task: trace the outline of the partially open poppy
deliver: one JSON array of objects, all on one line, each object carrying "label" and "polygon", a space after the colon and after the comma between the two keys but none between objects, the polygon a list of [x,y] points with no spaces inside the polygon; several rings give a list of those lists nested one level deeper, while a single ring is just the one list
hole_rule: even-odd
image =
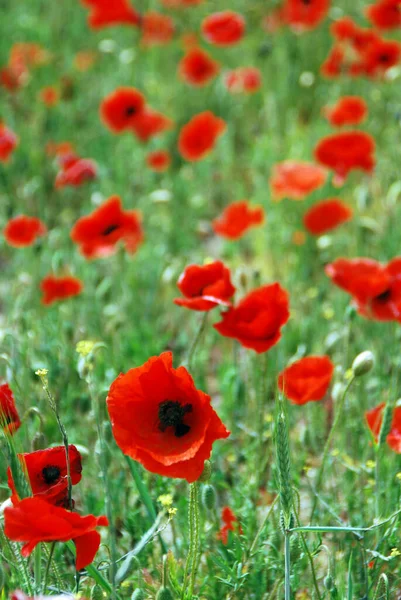
[{"label": "partially open poppy", "polygon": [[207,52],[198,47],[194,47],[189,50],[179,63],[178,70],[180,77],[187,83],[194,86],[205,86],[213,80],[219,71],[219,63],[212,58]]},{"label": "partially open poppy", "polygon": [[303,222],[306,229],[313,235],[321,235],[336,228],[351,219],[354,211],[339,199],[335,198],[325,200],[321,201],[312,206],[304,215]]},{"label": "partially open poppy", "polygon": [[212,227],[215,233],[230,240],[236,240],[241,238],[250,228],[261,225],[264,221],[265,216],[263,208],[259,206],[252,207],[247,200],[243,200],[234,202],[227,206],[219,217],[212,221]]},{"label": "partially open poppy", "polygon": [[323,186],[327,178],[327,174],[326,170],[319,166],[309,162],[290,160],[286,160],[273,166],[270,181],[270,185],[274,201],[278,201],[284,198],[288,198],[292,200],[302,200],[311,193]]},{"label": "partially open poppy", "polygon": [[81,570],[92,562],[100,545],[100,535],[95,529],[100,526],[108,526],[108,521],[105,516],[97,517],[89,515],[83,517],[60,507],[52,505],[38,497],[32,497],[21,500],[16,506],[4,508],[4,533],[11,541],[24,542],[20,553],[25,557],[29,556],[37,545],[42,542],[52,542],[57,541],[64,542],[72,540],[76,547],[76,570]]},{"label": "partially open poppy", "polygon": [[[386,439],[388,445],[396,453],[401,454],[401,406],[396,406],[393,411],[393,416],[390,431]],[[366,412],[365,416],[368,426],[372,433],[376,441],[378,440],[383,418],[383,412],[385,407],[385,403],[382,403],[374,408]]]},{"label": "partially open poppy", "polygon": [[201,28],[204,38],[210,43],[219,46],[229,46],[237,44],[243,37],[245,32],[245,20],[243,16],[238,13],[228,10],[210,14],[203,20]]},{"label": "partially open poppy", "polygon": [[228,437],[229,433],[210,404],[211,397],[196,388],[192,378],[184,367],[173,369],[171,352],[165,352],[159,356],[153,357],[140,367],[131,369],[125,374],[120,374],[112,384],[107,397],[107,406],[111,421],[114,438],[123,453],[140,462],[149,471],[165,476],[185,479],[189,482],[195,482],[203,472],[205,462],[210,456],[213,444],[216,440]]},{"label": "partially open poppy", "polygon": [[364,121],[368,113],[368,108],[364,99],[358,96],[343,96],[333,105],[324,107],[323,112],[324,115],[332,126],[339,127],[346,125],[357,125]]},{"label": "partially open poppy", "polygon": [[123,243],[127,252],[131,254],[135,252],[144,239],[139,211],[133,210],[123,211],[120,196],[112,196],[91,214],[78,219],[71,231],[71,239],[79,245],[79,249],[82,255],[89,259],[106,257],[116,253],[119,241]]},{"label": "partially open poppy", "polygon": [[231,284],[230,271],[221,261],[216,261],[202,266],[196,265],[191,265],[186,268],[179,278],[177,285],[184,298],[178,298],[174,299],[175,304],[194,310],[203,311],[208,311],[219,305],[230,306],[229,299],[235,294],[235,287]]},{"label": "partially open poppy", "polygon": [[375,142],[372,136],[365,132],[361,131],[348,131],[327,136],[321,139],[316,146],[314,152],[316,160],[325,166],[335,171],[335,181],[338,185],[342,184],[352,170],[362,170],[371,174],[375,166]]},{"label": "partially open poppy", "polygon": [[141,39],[141,44],[146,47],[151,47],[151,46],[168,44],[172,39],[174,34],[175,28],[173,19],[169,16],[153,11],[149,11],[142,16],[141,27],[142,34]]},{"label": "partially open poppy", "polygon": [[182,128],[179,135],[178,146],[179,151],[183,158],[189,161],[197,161],[203,159],[214,147],[218,139],[224,132],[226,128],[226,124],[224,120],[216,116],[210,111],[206,111],[196,115],[185,125]]},{"label": "partially open poppy", "polygon": [[55,302],[63,300],[80,294],[83,289],[83,283],[79,279],[72,276],[57,277],[51,274],[43,279],[40,284],[40,288],[43,294],[42,299],[42,303],[45,305],[49,305]]},{"label": "partially open poppy", "polygon": [[131,5],[128,0],[81,0],[82,4],[90,9],[90,13],[88,17],[88,24],[93,29],[100,29],[106,27],[118,25],[122,25],[139,26],[140,22],[140,16]]},{"label": "partially open poppy", "polygon": [[401,4],[400,0],[380,0],[366,7],[365,12],[368,19],[374,26],[380,29],[392,29],[401,27]]},{"label": "partially open poppy", "polygon": [[72,153],[73,154],[61,154],[61,169],[58,173],[55,180],[55,187],[58,188],[69,186],[77,187],[88,181],[93,180],[97,175],[97,165],[93,160],[89,159],[81,158]]},{"label": "partially open poppy", "polygon": [[14,132],[6,126],[0,121],[0,162],[7,163],[12,153],[18,144],[18,138]]},{"label": "partially open poppy", "polygon": [[46,233],[47,229],[43,222],[39,219],[35,217],[29,217],[24,215],[20,215],[9,220],[4,229],[3,233],[7,243],[11,246],[20,248],[21,247],[26,247],[32,245],[38,237],[42,236]]},{"label": "partially open poppy", "polygon": [[285,0],[284,4],[281,10],[281,19],[296,31],[302,31],[314,29],[326,18],[330,5],[330,0]]},{"label": "partially open poppy", "polygon": [[241,93],[251,94],[256,92],[260,89],[262,82],[261,74],[260,70],[255,67],[240,67],[227,73],[224,79],[225,86],[227,87],[228,91],[234,94]]},{"label": "partially open poppy", "polygon": [[156,172],[162,172],[166,171],[169,167],[171,163],[171,156],[168,150],[158,150],[149,153],[146,158],[146,163],[148,167],[152,170]]},{"label": "partially open poppy", "polygon": [[312,401],[319,401],[324,398],[331,382],[334,371],[334,365],[328,356],[307,356],[293,363],[282,371],[278,377],[278,386],[285,396],[295,404],[302,405]]},{"label": "partially open poppy", "polygon": [[132,124],[131,129],[132,133],[142,142],[146,142],[167,130],[171,129],[173,122],[168,117],[146,105],[143,110],[138,116]]},{"label": "partially open poppy", "polygon": [[21,421],[17,410],[12,390],[7,383],[0,384],[0,426],[6,434],[14,434],[18,430],[21,425]]},{"label": "partially open poppy", "polygon": [[289,318],[289,301],[287,292],[277,283],[257,288],[248,294],[235,306],[222,313],[222,321],[214,325],[217,331],[223,336],[236,339],[246,348],[252,349],[258,353],[265,352],[275,345],[281,338],[281,329],[287,322]]},{"label": "partially open poppy", "polygon": [[138,117],[143,113],[145,106],[145,98],[137,89],[128,87],[119,87],[106,97],[103,100],[100,107],[100,114],[103,122],[113,133],[120,133],[131,129]]}]

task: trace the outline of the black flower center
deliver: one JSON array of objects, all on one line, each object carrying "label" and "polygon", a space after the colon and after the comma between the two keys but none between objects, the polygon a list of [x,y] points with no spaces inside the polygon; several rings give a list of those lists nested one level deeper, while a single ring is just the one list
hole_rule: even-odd
[{"label": "black flower center", "polygon": [[50,465],[43,468],[42,471],[43,478],[46,484],[50,484],[54,483],[59,479],[60,475],[60,471],[59,467],[51,465]]},{"label": "black flower center", "polygon": [[386,54],[382,53],[384,54],[380,54],[378,58],[379,62],[384,63],[390,62],[389,61],[390,59],[388,54]]},{"label": "black flower center", "polygon": [[134,115],[137,111],[136,107],[134,106],[129,106],[125,109],[125,113],[127,117],[130,117]]},{"label": "black flower center", "polygon": [[160,422],[159,427],[160,431],[164,432],[169,427],[174,427],[174,435],[177,437],[182,437],[190,431],[191,427],[182,422],[185,416],[185,415],[192,412],[192,404],[187,404],[183,405],[178,401],[166,400],[159,404],[158,418]]},{"label": "black flower center", "polygon": [[107,236],[109,235],[119,228],[119,226],[115,224],[111,224],[113,225],[109,225],[102,233],[103,236]]},{"label": "black flower center", "polygon": [[391,293],[391,288],[389,288],[382,293],[375,297],[374,300],[380,302],[387,302],[389,299],[390,301]]}]

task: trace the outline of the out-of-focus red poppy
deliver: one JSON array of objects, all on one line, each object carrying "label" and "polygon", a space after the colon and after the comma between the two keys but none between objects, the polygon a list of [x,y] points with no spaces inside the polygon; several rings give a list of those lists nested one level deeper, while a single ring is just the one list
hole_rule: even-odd
[{"label": "out-of-focus red poppy", "polygon": [[52,107],[57,105],[60,99],[60,94],[56,87],[52,86],[48,86],[41,89],[39,93],[39,97],[42,102],[48,107]]},{"label": "out-of-focus red poppy", "polygon": [[97,165],[93,160],[80,158],[74,154],[64,153],[59,154],[60,159],[61,169],[56,176],[55,187],[58,188],[69,186],[77,187],[88,181],[93,180],[97,175]]},{"label": "out-of-focus red poppy", "polygon": [[70,276],[57,277],[51,274],[43,279],[40,284],[40,288],[43,294],[42,299],[42,303],[45,305],[49,305],[55,302],[63,300],[80,294],[83,289],[83,282],[76,277]]},{"label": "out-of-focus red poppy", "polygon": [[108,257],[117,251],[118,243],[122,242],[127,252],[133,254],[144,240],[140,214],[137,210],[123,210],[120,196],[112,196],[91,214],[78,219],[71,231],[71,239],[79,245],[79,249],[82,255],[89,259]]},{"label": "out-of-focus red poppy", "polygon": [[50,156],[60,156],[64,154],[73,155],[74,153],[74,148],[73,144],[67,141],[65,142],[57,142],[49,141],[46,145],[46,153]]},{"label": "out-of-focus red poppy", "polygon": [[171,156],[168,150],[158,150],[149,153],[146,158],[146,162],[148,167],[152,170],[156,172],[162,172],[166,171],[169,167],[171,163]]},{"label": "out-of-focus red poppy", "polygon": [[80,51],[75,55],[73,63],[75,68],[76,69],[81,72],[86,72],[91,69],[97,60],[98,56],[95,51]]},{"label": "out-of-focus red poppy", "polygon": [[207,52],[200,48],[194,47],[189,50],[179,63],[178,70],[180,77],[187,83],[194,86],[205,86],[213,80],[219,71],[219,63],[212,58]]},{"label": "out-of-focus red poppy", "polygon": [[323,109],[323,114],[332,126],[339,127],[346,125],[355,125],[359,124],[365,120],[368,113],[368,108],[364,99],[358,96],[343,96],[333,106],[325,106]]},{"label": "out-of-focus red poppy", "polygon": [[76,547],[76,570],[81,570],[92,562],[100,545],[100,535],[95,529],[100,526],[108,526],[108,521],[105,516],[97,517],[92,515],[82,516],[51,504],[38,497],[32,497],[21,500],[16,506],[4,508],[4,533],[10,540],[24,543],[20,553],[25,557],[29,556],[37,545],[42,542],[52,542],[57,541],[64,542],[72,540]]},{"label": "out-of-focus red poppy", "polygon": [[326,18],[330,5],[330,0],[286,0],[281,10],[281,16],[284,22],[288,24],[292,28],[297,31],[302,31],[314,29]]},{"label": "out-of-focus red poppy", "polygon": [[12,153],[18,144],[18,138],[14,132],[6,126],[0,121],[0,162],[7,163]]},{"label": "out-of-focus red poppy", "polygon": [[288,295],[278,282],[270,285],[266,285],[256,289],[248,294],[235,306],[222,313],[222,321],[214,325],[217,331],[223,336],[236,339],[246,348],[252,349],[258,353],[266,352],[281,339],[281,329],[287,322],[290,316]]},{"label": "out-of-focus red poppy", "polygon": [[205,0],[162,0],[162,3],[165,8],[172,8],[174,9],[179,8],[183,8],[187,7],[196,6],[202,3]]},{"label": "out-of-focus red poppy", "polygon": [[388,69],[395,66],[400,62],[401,56],[401,44],[394,40],[386,40],[380,39],[371,44],[366,51],[364,61],[364,70],[366,74],[372,77],[383,74]]},{"label": "out-of-focus red poppy", "polygon": [[234,94],[241,93],[245,93],[250,94],[255,93],[260,89],[262,82],[261,74],[260,70],[254,67],[240,67],[231,71],[230,71],[225,75],[224,82],[228,91]]},{"label": "out-of-focus red poppy", "polygon": [[[396,453],[401,454],[401,407],[396,406],[393,411],[393,416],[390,431],[386,440],[390,448]],[[382,424],[383,414],[385,403],[382,403],[374,408],[366,412],[365,416],[368,426],[377,442]]]},{"label": "out-of-focus red poppy", "polygon": [[334,365],[328,356],[307,356],[293,363],[282,371],[278,377],[278,387],[285,395],[290,400],[295,404],[302,405],[312,401],[319,401],[324,398],[331,382],[334,371]]},{"label": "out-of-focus red poppy", "polygon": [[142,46],[149,47],[168,44],[173,38],[175,30],[174,20],[169,16],[153,11],[149,11],[143,15],[141,23],[141,29],[142,33],[141,38],[141,42]]},{"label": "out-of-focus red poppy", "polygon": [[227,507],[223,507],[221,517],[224,524],[221,528],[217,536],[218,539],[221,540],[224,545],[228,545],[228,539],[229,531],[238,531],[238,533],[242,534],[242,529],[238,522],[238,519],[230,508],[226,506]]},{"label": "out-of-focus red poppy", "polygon": [[[28,453],[20,454],[17,455],[22,465],[28,476],[33,496],[39,496],[46,501],[56,505],[64,505],[67,499],[68,492],[67,469],[66,453],[64,445]],[[74,445],[69,445],[69,461],[71,481],[72,485],[76,485],[81,479],[82,466],[80,453]],[[8,471],[9,486],[13,493],[13,503],[15,504],[19,501],[10,469]]]},{"label": "out-of-focus red poppy", "polygon": [[340,258],[326,266],[326,273],[336,285],[349,293],[352,297],[359,313],[367,318],[383,321],[396,321],[401,322],[401,258],[397,257],[385,265],[371,259],[365,258],[348,259]]},{"label": "out-of-focus red poppy", "polygon": [[327,136],[321,139],[316,146],[314,153],[316,160],[325,166],[335,171],[335,183],[341,185],[352,170],[362,170],[368,173],[372,172],[375,166],[375,142],[372,136],[365,132],[361,131],[348,131]]},{"label": "out-of-focus red poppy", "polygon": [[172,120],[161,113],[153,109],[148,104],[138,116],[132,124],[131,128],[132,132],[140,141],[145,142],[149,141],[151,139],[172,128],[173,124]]},{"label": "out-of-focus red poppy", "polygon": [[20,215],[9,220],[4,228],[3,233],[7,243],[11,246],[16,247],[26,247],[32,245],[38,237],[42,236],[47,232],[47,228],[41,220],[35,217],[29,217],[24,215]]},{"label": "out-of-focus red poppy", "polygon": [[165,352],[159,356],[153,357],[140,367],[131,369],[125,374],[120,374],[112,384],[107,397],[107,405],[112,425],[113,434],[118,445],[125,454],[138,461],[149,471],[165,476],[185,479],[189,482],[195,482],[203,472],[205,462],[210,456],[213,444],[216,440],[228,437],[229,433],[212,407],[210,396],[196,389],[192,378],[184,367],[172,368],[172,352]]},{"label": "out-of-focus red poppy", "polygon": [[309,194],[323,186],[327,177],[327,171],[318,165],[309,162],[290,160],[286,160],[273,166],[270,181],[270,185],[274,201],[279,201],[284,198],[288,198],[292,200],[302,200]]},{"label": "out-of-focus red poppy", "polygon": [[21,421],[17,410],[12,390],[7,383],[0,384],[0,426],[5,433],[13,435],[18,430],[21,425]]},{"label": "out-of-focus red poppy", "polygon": [[91,28],[98,29],[111,26],[119,25],[140,26],[141,18],[138,12],[133,8],[128,0],[81,0],[82,4],[90,9],[90,13],[88,17],[88,23]]},{"label": "out-of-focus red poppy", "polygon": [[113,133],[120,133],[131,129],[140,115],[144,112],[145,106],[145,98],[137,89],[129,87],[119,87],[106,97],[103,100],[100,107],[100,114],[103,122]]},{"label": "out-of-focus red poppy", "polygon": [[216,261],[202,266],[196,265],[191,265],[186,268],[179,278],[177,285],[184,298],[177,298],[173,300],[175,304],[194,310],[201,311],[208,311],[219,305],[230,306],[229,299],[235,294],[235,287],[231,284],[230,270],[220,261]]},{"label": "out-of-focus red poppy", "polygon": [[237,44],[243,37],[245,33],[245,20],[243,16],[238,13],[229,10],[211,14],[204,19],[201,26],[203,37],[210,43],[219,46],[229,46]]},{"label": "out-of-focus red poppy", "polygon": [[179,134],[178,147],[180,153],[183,158],[188,161],[195,161],[202,160],[214,147],[218,139],[224,132],[226,128],[226,124],[224,120],[216,116],[210,111],[205,111],[194,116],[187,124],[183,126]]},{"label": "out-of-focus red poppy", "polygon": [[0,86],[6,89],[10,92],[15,92],[23,86],[27,81],[29,77],[28,70],[13,66],[8,65],[0,69]]},{"label": "out-of-focus red poppy", "polygon": [[338,45],[334,45],[330,51],[328,56],[322,64],[320,70],[321,74],[329,78],[334,78],[340,76],[343,70],[343,65],[345,56],[345,52],[343,48]]},{"label": "out-of-focus red poppy", "polygon": [[377,2],[365,8],[365,12],[368,19],[374,26],[380,29],[393,29],[401,26],[401,0],[378,0]]},{"label": "out-of-focus red poppy", "polygon": [[252,207],[246,199],[229,204],[218,218],[212,221],[212,227],[215,233],[230,240],[236,240],[241,238],[250,228],[261,225],[264,221],[265,216],[263,208],[259,206]]},{"label": "out-of-focus red poppy", "polygon": [[50,57],[48,52],[40,44],[29,42],[21,42],[13,45],[10,52],[9,60],[9,64],[13,66],[22,65],[24,68],[29,69],[42,65],[48,62]]},{"label": "out-of-focus red poppy", "polygon": [[336,228],[351,219],[353,215],[353,210],[339,199],[335,198],[331,198],[317,203],[306,212],[303,219],[304,227],[313,235],[321,235]]}]

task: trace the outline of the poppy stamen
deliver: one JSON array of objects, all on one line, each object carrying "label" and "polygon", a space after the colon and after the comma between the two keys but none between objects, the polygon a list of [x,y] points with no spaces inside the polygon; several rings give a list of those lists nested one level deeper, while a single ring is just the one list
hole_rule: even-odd
[{"label": "poppy stamen", "polygon": [[129,117],[133,116],[137,111],[136,107],[134,106],[128,106],[125,111],[126,116]]},{"label": "poppy stamen", "polygon": [[103,236],[107,236],[114,232],[115,231],[119,228],[119,226],[115,224],[108,226],[102,233]]},{"label": "poppy stamen", "polygon": [[381,302],[385,302],[389,300],[391,296],[391,288],[389,288],[374,298],[374,300]]},{"label": "poppy stamen", "polygon": [[51,484],[56,482],[60,477],[60,471],[59,467],[52,465],[51,465],[44,467],[42,470],[42,475],[44,480],[46,484]]},{"label": "poppy stamen", "polygon": [[177,437],[182,437],[190,431],[191,427],[183,423],[183,420],[186,414],[192,412],[192,404],[187,404],[183,405],[178,401],[166,400],[159,404],[158,418],[160,422],[159,429],[163,432],[169,427],[173,427],[175,430],[174,435]]}]

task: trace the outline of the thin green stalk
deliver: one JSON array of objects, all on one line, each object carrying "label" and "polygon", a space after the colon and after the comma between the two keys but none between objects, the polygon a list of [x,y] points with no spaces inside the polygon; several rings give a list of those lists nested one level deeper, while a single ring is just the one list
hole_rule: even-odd
[{"label": "thin green stalk", "polygon": [[37,593],[40,593],[41,589],[41,564],[42,552],[41,543],[38,543],[34,551],[34,575],[35,589]]},{"label": "thin green stalk", "polygon": [[285,600],[291,600],[290,572],[290,536],[291,534],[286,531],[285,534],[285,545],[284,549],[285,557]]},{"label": "thin green stalk", "polygon": [[200,342],[206,327],[208,315],[208,311],[205,311],[202,318],[201,324],[191,345],[186,363],[189,371],[191,370],[192,366],[192,362],[197,348]]},{"label": "thin green stalk", "polygon": [[185,600],[186,596],[188,575],[189,569],[192,564],[193,560],[193,556],[195,549],[195,530],[196,526],[195,521],[195,507],[194,484],[190,484],[189,491],[188,519],[189,523],[189,547],[184,569],[183,585],[182,590],[181,596],[181,600]]},{"label": "thin green stalk", "polygon": [[57,542],[52,542],[50,549],[49,555],[47,561],[45,573],[44,577],[43,590],[43,595],[44,593],[45,595],[47,586],[48,578],[52,561],[53,556],[56,543]]},{"label": "thin green stalk", "polygon": [[193,544],[194,544],[192,561],[190,579],[190,583],[189,590],[190,588],[189,598],[192,598],[193,592],[195,585],[196,578],[200,557],[200,518],[199,495],[199,485],[197,481],[193,484],[193,499],[194,507],[193,505],[194,533],[194,537]]}]

